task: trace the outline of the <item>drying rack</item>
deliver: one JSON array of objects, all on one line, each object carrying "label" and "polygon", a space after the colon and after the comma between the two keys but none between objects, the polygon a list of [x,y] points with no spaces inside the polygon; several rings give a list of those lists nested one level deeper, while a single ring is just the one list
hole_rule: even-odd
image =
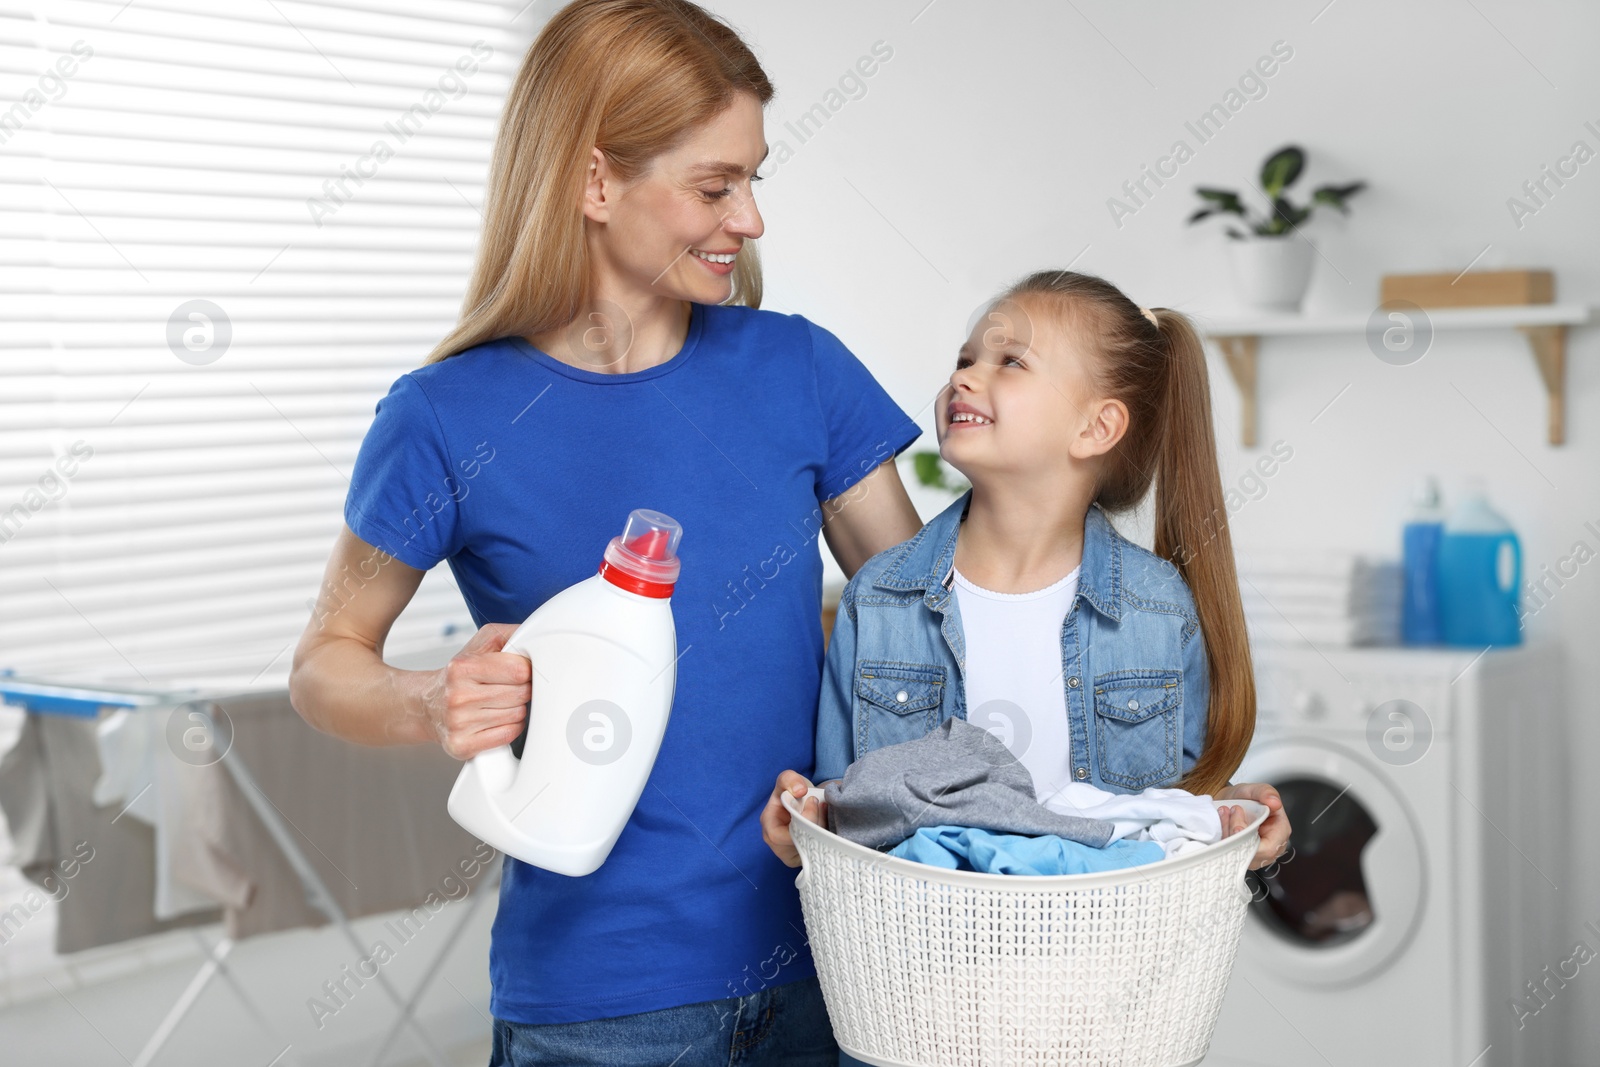
[{"label": "drying rack", "polygon": [[[225,695],[239,695],[236,690],[78,685],[21,677],[0,670],[0,702],[18,707],[30,714],[61,715],[93,720],[106,710],[177,711],[201,716],[211,737],[217,736],[216,722],[211,713],[212,702]],[[346,915],[240,757],[228,745],[219,760],[301,882],[308,903],[332,922],[360,955],[366,952]],[[469,903],[409,997],[404,997],[380,969],[375,979],[398,1011],[393,1027],[369,1063],[378,1067],[402,1029],[410,1029],[433,1067],[449,1067],[449,1063],[415,1016],[417,1004],[438,974],[450,951],[500,877],[499,867],[469,894]],[[237,942],[226,934],[213,946],[193,930],[207,958],[132,1063],[132,1067],[148,1067],[208,986],[221,975],[269,1039],[283,1041],[261,1010],[223,963]],[[273,1063],[295,1063],[290,1043],[284,1042],[284,1050]]]}]

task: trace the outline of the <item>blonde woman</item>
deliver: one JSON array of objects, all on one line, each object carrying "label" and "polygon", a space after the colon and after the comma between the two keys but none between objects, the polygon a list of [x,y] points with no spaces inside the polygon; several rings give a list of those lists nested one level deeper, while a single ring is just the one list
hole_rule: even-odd
[{"label": "blonde woman", "polygon": [[[819,619],[823,539],[847,574],[921,525],[891,462],[920,431],[834,335],[801,317],[759,311],[760,274],[753,243],[764,226],[751,192],[766,151],[762,111],[774,90],[748,47],[728,26],[683,0],[577,0],[557,13],[531,48],[508,97],[493,153],[481,247],[459,324],[421,366],[393,383],[361,448],[321,600],[296,652],[291,687],[294,704],[313,726],[366,745],[436,743],[459,760],[521,737],[530,687],[528,661],[499,650],[515,625],[557,591],[594,573],[598,553],[634,507],[661,510],[683,523],[682,568],[673,603],[681,652],[671,724],[644,794],[605,865],[575,879],[506,859],[490,954],[495,1064],[834,1064],[838,1056],[809,955],[792,872],[764,845],[758,815],[778,769],[811,766],[823,650]],[[429,569],[446,560],[480,629],[461,653],[439,672],[400,671],[382,663],[383,639]]]}]

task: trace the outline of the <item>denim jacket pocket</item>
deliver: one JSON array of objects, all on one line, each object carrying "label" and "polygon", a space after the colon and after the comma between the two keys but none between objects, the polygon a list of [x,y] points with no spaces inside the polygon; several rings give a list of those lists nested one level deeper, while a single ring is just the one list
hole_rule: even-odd
[{"label": "denim jacket pocket", "polygon": [[945,668],[937,665],[920,665],[892,662],[867,662],[860,665],[857,675],[857,695],[898,715],[908,715],[934,708],[941,702]]},{"label": "denim jacket pocket", "polygon": [[1178,722],[1182,698],[1182,670],[1121,670],[1094,677],[1094,701],[1099,769],[1103,780],[1130,789],[1142,789],[1177,776],[1180,765],[1181,735]]},{"label": "denim jacket pocket", "polygon": [[879,661],[859,663],[856,674],[855,689],[860,714],[865,718],[866,748],[856,754],[858,758],[869,750],[922,737],[939,725],[941,706],[944,698],[945,670],[942,666]]}]

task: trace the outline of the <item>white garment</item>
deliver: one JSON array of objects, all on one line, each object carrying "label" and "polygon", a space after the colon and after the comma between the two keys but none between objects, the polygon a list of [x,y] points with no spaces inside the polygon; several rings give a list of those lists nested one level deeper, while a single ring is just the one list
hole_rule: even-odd
[{"label": "white garment", "polygon": [[1160,844],[1168,857],[1184,855],[1221,840],[1221,820],[1211,797],[1175,788],[1148,788],[1137,794],[1118,794],[1103,790],[1089,783],[1072,781],[1052,791],[1040,790],[1040,802],[1051,811],[1110,821],[1115,825],[1112,840],[1154,841]]},{"label": "white garment", "polygon": [[964,673],[967,721],[985,729],[1005,743],[1032,776],[1037,794],[1048,793],[1059,782],[1070,781],[1070,730],[1066,707],[1061,646],[1061,627],[1077,592],[1080,567],[1046,588],[1022,594],[999,593],[976,586],[952,568],[966,651]]},{"label": "white garment", "polygon": [[92,789],[91,798],[98,807],[126,806],[116,818],[133,816],[154,827],[156,885],[153,914],[163,920],[218,907],[220,901],[189,886],[173,876],[173,827],[182,825],[183,771],[190,768],[179,762],[168,747],[167,725],[173,710],[169,706],[117,710],[99,721],[95,730],[102,772]]}]

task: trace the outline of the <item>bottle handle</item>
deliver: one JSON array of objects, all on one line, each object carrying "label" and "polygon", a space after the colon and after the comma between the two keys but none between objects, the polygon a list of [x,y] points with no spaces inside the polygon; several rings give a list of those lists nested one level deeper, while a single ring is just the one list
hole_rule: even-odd
[{"label": "bottle handle", "polygon": [[[521,762],[508,743],[485,750],[469,760],[487,791],[497,799],[507,793],[516,782]],[[528,660],[530,665],[530,700],[526,714],[531,718],[532,708],[532,685],[537,673],[532,667],[532,657],[518,642],[520,629],[502,647],[503,652],[519,655]]]},{"label": "bottle handle", "polygon": [[470,761],[487,791],[497,797],[507,793],[515,782],[520,763],[509,745],[500,745],[473,756]]},{"label": "bottle handle", "polygon": [[1500,554],[1505,548],[1497,549],[1495,581],[1497,590],[1515,604],[1518,599],[1518,592],[1521,587],[1522,558],[1520,541],[1513,533],[1507,533],[1500,544],[1510,546],[1512,562],[1509,587],[1502,583],[1499,564]]}]

